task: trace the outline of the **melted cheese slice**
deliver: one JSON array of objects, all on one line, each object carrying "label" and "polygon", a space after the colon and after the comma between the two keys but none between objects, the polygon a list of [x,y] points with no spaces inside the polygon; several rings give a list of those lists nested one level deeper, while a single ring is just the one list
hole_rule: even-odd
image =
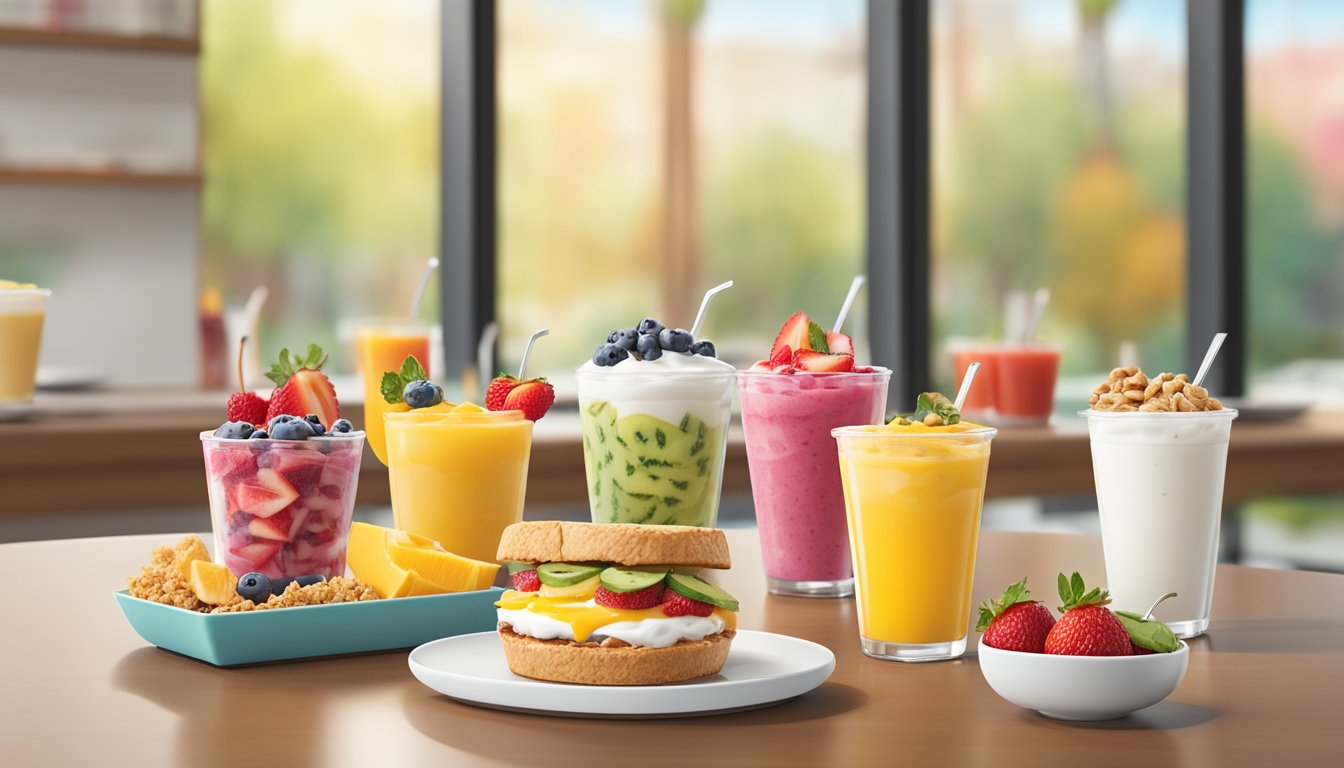
[{"label": "melted cheese slice", "polygon": [[[620,622],[636,622],[648,619],[669,619],[659,607],[637,610],[625,610],[606,607],[593,602],[597,580],[593,579],[571,587],[556,589],[547,594],[549,588],[544,586],[537,592],[505,591],[494,605],[505,610],[526,610],[567,624],[572,628],[575,641],[582,643],[603,626]],[[736,613],[715,607],[712,615],[718,616],[723,622],[725,630],[735,630]],[[577,587],[588,587],[582,591]]]}]

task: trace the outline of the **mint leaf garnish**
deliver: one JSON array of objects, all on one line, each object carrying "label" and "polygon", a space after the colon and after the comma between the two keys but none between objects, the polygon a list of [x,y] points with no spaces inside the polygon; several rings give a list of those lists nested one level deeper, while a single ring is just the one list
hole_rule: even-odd
[{"label": "mint leaf garnish", "polygon": [[1179,647],[1179,643],[1173,631],[1164,623],[1156,619],[1144,620],[1139,614],[1126,611],[1115,611],[1115,614],[1125,628],[1134,644],[1149,650],[1162,653],[1175,652]]},{"label": "mint leaf garnish", "polygon": [[951,401],[941,394],[934,392],[926,392],[920,394],[917,399],[916,410],[912,413],[899,415],[893,420],[904,419],[910,422],[918,422],[925,423],[928,416],[932,414],[938,417],[938,422],[930,426],[944,426],[958,424],[961,419],[959,412]]},{"label": "mint leaf garnish", "polygon": [[428,376],[422,364],[412,355],[407,355],[399,371],[389,371],[383,373],[380,383],[380,392],[384,400],[391,405],[403,402],[403,393],[406,385],[412,381],[427,380]]},{"label": "mint leaf garnish", "polygon": [[819,352],[823,354],[830,354],[829,346],[826,340],[826,332],[815,322],[810,321],[808,330],[809,340],[809,344],[813,351]]}]

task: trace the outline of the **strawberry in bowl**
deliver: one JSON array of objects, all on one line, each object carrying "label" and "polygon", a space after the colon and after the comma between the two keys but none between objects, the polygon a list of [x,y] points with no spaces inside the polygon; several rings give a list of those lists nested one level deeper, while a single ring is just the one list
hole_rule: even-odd
[{"label": "strawberry in bowl", "polygon": [[1124,611],[1112,612],[1108,592],[1100,587],[1088,590],[1077,572],[1070,577],[1058,576],[1062,616],[1056,621],[1043,604],[1029,600],[1024,580],[1008,587],[1002,598],[981,605],[979,665],[989,687],[1009,702],[1057,719],[1087,721],[1115,719],[1160,702],[1177,688],[1188,666],[1189,648],[1161,622]]}]

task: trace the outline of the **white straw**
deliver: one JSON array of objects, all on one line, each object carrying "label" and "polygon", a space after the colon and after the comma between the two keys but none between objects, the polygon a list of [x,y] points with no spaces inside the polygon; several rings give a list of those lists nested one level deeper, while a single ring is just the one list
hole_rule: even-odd
[{"label": "white straw", "polygon": [[408,319],[413,320],[417,317],[429,283],[433,274],[434,270],[438,267],[440,262],[437,258],[430,258],[427,262],[426,268],[421,281],[410,308]]},{"label": "white straw", "polygon": [[1200,386],[1210,369],[1219,350],[1228,334],[1225,332],[1219,332],[1214,337],[1209,347],[1198,371],[1192,383],[1195,386]]},{"label": "white straw", "polygon": [[523,379],[526,366],[533,345],[540,337],[550,334],[549,329],[543,328],[533,333],[526,346],[519,369],[517,377],[520,381]]},{"label": "white straw", "polygon": [[1037,328],[1042,319],[1050,299],[1050,291],[1045,288],[1039,288],[1034,293],[1030,314],[1023,330],[1022,342],[1027,344],[1034,339]]},{"label": "white straw", "polygon": [[954,402],[954,407],[960,411],[969,393],[973,381],[981,365],[979,362],[971,362],[968,367]]},{"label": "white straw", "polygon": [[839,332],[858,293],[865,280],[864,275],[858,275],[852,280],[850,288],[846,298],[832,327],[833,331]]},{"label": "white straw", "polygon": [[708,290],[705,294],[701,304],[694,323],[690,331],[692,337],[697,336],[701,326],[710,302],[713,296],[733,286],[733,281],[730,280]]}]

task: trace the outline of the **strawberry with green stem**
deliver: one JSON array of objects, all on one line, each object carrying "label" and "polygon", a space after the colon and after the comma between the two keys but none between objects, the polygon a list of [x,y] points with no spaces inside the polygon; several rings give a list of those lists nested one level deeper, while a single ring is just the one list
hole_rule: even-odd
[{"label": "strawberry with green stem", "polygon": [[317,344],[310,344],[302,357],[291,354],[287,348],[281,350],[278,361],[266,375],[277,387],[272,394],[266,416],[267,424],[278,415],[288,414],[301,419],[310,414],[317,415],[323,426],[328,429],[340,418],[339,405],[334,387],[328,377],[320,370],[328,358]]},{"label": "strawberry with green stem", "polygon": [[1056,620],[1045,605],[1039,601],[1033,601],[1025,578],[1007,587],[1000,599],[983,601],[979,607],[979,616],[976,629],[983,633],[982,642],[996,649],[1033,653],[1043,653],[1046,639]]},{"label": "strawberry with green stem", "polygon": [[1121,622],[1106,606],[1111,602],[1108,591],[1099,587],[1087,590],[1081,575],[1075,571],[1069,579],[1062,572],[1058,576],[1058,590],[1063,604],[1059,609],[1063,614],[1047,635],[1044,648],[1045,654],[1087,656],[1132,656],[1130,636]]}]

